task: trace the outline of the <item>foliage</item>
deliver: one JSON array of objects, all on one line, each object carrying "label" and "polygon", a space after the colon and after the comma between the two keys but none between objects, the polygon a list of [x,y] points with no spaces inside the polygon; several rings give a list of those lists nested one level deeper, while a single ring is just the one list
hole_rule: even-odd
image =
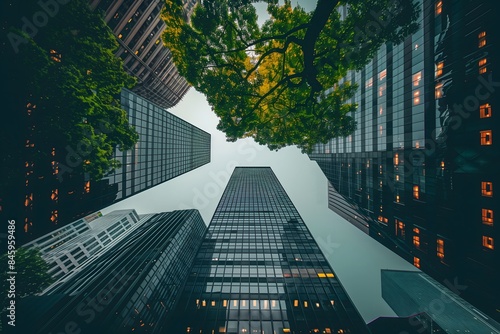
[{"label": "foliage", "polygon": [[[15,272],[17,273],[15,276],[15,291],[16,297],[25,297],[29,295],[33,295],[40,292],[51,284],[54,280],[48,272],[48,264],[43,260],[39,251],[35,249],[27,249],[20,247],[15,252]],[[0,272],[1,287],[4,292],[9,291],[9,282],[6,280],[11,276],[7,274],[8,270],[5,269]],[[9,254],[5,253],[0,256],[0,260],[3,266],[6,266],[9,260]],[[5,292],[4,297],[7,297]]]},{"label": "foliage", "polygon": [[[252,137],[260,144],[266,144],[271,149],[277,149],[289,145],[297,145],[305,152],[310,152],[314,144],[352,133],[356,125],[349,113],[354,111],[357,106],[347,102],[358,88],[349,82],[339,83],[349,70],[358,70],[368,63],[382,44],[389,41],[398,43],[417,28],[418,7],[410,0],[349,0],[345,1],[319,0],[316,9],[309,13],[299,6],[293,8],[289,0],[281,4],[274,0],[267,0],[267,11],[271,17],[259,26],[256,10],[251,0],[206,0],[197,6],[192,16],[187,19],[182,7],[182,0],[167,0],[163,15],[167,27],[163,36],[164,42],[172,52],[174,61],[182,75],[199,91],[206,95],[208,101],[220,120],[217,128],[225,132],[228,141],[235,141],[239,138]],[[347,17],[342,18],[338,9],[340,5],[348,5]]]},{"label": "foliage", "polygon": [[[37,2],[24,0],[11,3],[2,20],[2,25],[7,34],[7,40],[3,40],[2,54],[9,65],[7,77],[10,83],[10,95],[6,101],[7,113],[18,119],[22,126],[19,130],[36,145],[36,155],[29,158],[36,162],[50,160],[51,148],[57,148],[60,157],[64,159],[67,147],[80,152],[84,162],[74,167],[75,172],[88,172],[93,179],[99,179],[112,168],[117,167],[117,161],[112,159],[115,147],[125,150],[131,148],[139,140],[136,131],[129,125],[126,113],[121,107],[117,99],[123,87],[132,87],[135,83],[135,79],[124,72],[122,61],[113,54],[119,46],[116,39],[98,12],[91,11],[86,0],[73,0],[65,4],[60,4],[56,14],[48,17],[47,24],[36,28],[36,33],[22,28],[21,16],[14,14],[23,13],[28,20],[32,17],[28,14],[41,12],[42,8]],[[31,110],[30,115],[26,116],[26,109]]]}]

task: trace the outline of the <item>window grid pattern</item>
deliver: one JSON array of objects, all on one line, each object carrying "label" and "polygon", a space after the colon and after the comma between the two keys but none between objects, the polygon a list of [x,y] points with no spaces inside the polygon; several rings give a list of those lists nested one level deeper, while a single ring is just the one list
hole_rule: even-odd
[{"label": "window grid pattern", "polygon": [[294,206],[271,168],[235,168],[210,224],[207,233],[198,253],[175,316],[177,324],[176,333],[282,333],[288,330],[297,333],[315,331],[336,333],[340,331],[362,333],[366,332],[363,322]]}]

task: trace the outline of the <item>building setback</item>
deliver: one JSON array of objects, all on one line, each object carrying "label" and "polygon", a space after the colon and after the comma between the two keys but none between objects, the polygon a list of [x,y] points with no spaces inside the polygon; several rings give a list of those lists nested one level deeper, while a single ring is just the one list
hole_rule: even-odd
[{"label": "building setback", "polygon": [[500,211],[500,201],[495,199],[500,177],[496,161],[500,161],[500,151],[495,146],[493,133],[500,133],[498,117],[498,31],[494,16],[495,1],[421,0],[420,29],[399,45],[387,44],[380,49],[374,59],[361,71],[349,73],[344,80],[358,83],[359,89],[350,102],[358,103],[358,109],[353,115],[358,125],[353,135],[317,145],[310,157],[317,162],[336,191],[368,217],[370,235],[439,281],[457,279],[469,288],[460,295],[496,319],[500,318],[500,276],[498,244],[500,237],[496,217]]},{"label": "building setback", "polygon": [[18,323],[20,333],[56,333],[72,331],[82,333],[171,333],[166,323],[189,273],[190,268],[206,229],[201,216],[197,210],[183,210],[149,215],[137,223],[139,227],[76,270],[56,281],[42,295],[24,298],[18,309],[19,318],[24,320]]},{"label": "building setback", "polygon": [[[408,317],[424,311],[442,328],[443,333],[461,333],[494,334],[500,333],[500,324],[488,317],[458,296],[467,289],[467,285],[462,285],[455,281],[446,281],[442,285],[424,273],[415,271],[381,270],[382,297],[399,317]],[[421,330],[424,326],[415,325],[416,329]]]},{"label": "building setback", "polygon": [[[104,19],[115,35],[120,46],[116,53],[124,62],[124,67],[128,73],[138,78],[138,84],[133,88],[134,92],[164,108],[170,108],[176,105],[182,98],[190,87],[186,80],[180,76],[173,62],[170,50],[164,46],[161,40],[161,36],[165,28],[165,24],[161,18],[161,11],[164,4],[162,1],[148,0],[131,1],[125,0],[90,0],[91,8],[103,12]],[[196,1],[185,1],[186,17],[191,12]]]},{"label": "building setback", "polygon": [[269,167],[236,167],[218,205],[196,258],[171,324],[169,333],[368,333],[367,327],[337,278],[278,179]]}]

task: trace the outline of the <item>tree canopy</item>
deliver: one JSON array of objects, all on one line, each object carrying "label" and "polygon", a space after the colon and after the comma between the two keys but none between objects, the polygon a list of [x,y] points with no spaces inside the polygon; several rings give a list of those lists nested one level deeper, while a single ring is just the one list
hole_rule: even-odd
[{"label": "tree canopy", "polygon": [[[65,4],[52,3],[52,7],[42,7],[40,2],[22,0],[6,4],[2,14],[2,57],[8,65],[5,76],[9,83],[9,93],[3,106],[14,122],[9,123],[11,139],[20,137],[23,142],[11,146],[9,158],[25,159],[39,165],[50,163],[52,148],[56,150],[61,163],[67,164],[64,159],[69,153],[68,147],[79,154],[82,162],[71,167],[74,174],[88,173],[95,181],[119,164],[113,158],[115,146],[125,150],[130,149],[139,140],[136,131],[129,124],[126,112],[121,108],[118,98],[122,88],[135,86],[135,78],[124,72],[122,60],[114,55],[118,47],[116,39],[99,12],[90,10],[87,0],[73,0]],[[35,156],[22,157],[25,144],[35,146]],[[44,16],[46,21],[40,21]]]},{"label": "tree canopy", "polygon": [[[349,82],[339,83],[349,70],[359,70],[371,60],[379,48],[386,42],[400,43],[407,36],[417,30],[418,6],[410,0],[318,0],[316,10],[307,13],[301,6],[292,7],[291,2],[287,0],[280,4],[277,0],[260,1],[267,3],[268,19],[260,26],[254,4],[259,1],[243,0],[205,0],[198,4],[190,17],[183,11],[182,0],[166,0],[163,18],[167,26],[162,38],[172,53],[174,61],[182,75],[199,91],[206,95],[208,102],[219,118],[218,129],[224,131],[228,141],[235,141],[239,138],[250,137],[274,150],[290,145],[297,145],[304,152],[310,152],[316,143],[324,143],[335,137],[349,135],[357,126],[349,113],[355,111],[357,106],[347,102],[356,92],[357,86]],[[340,6],[346,6],[348,15],[341,15]]]}]

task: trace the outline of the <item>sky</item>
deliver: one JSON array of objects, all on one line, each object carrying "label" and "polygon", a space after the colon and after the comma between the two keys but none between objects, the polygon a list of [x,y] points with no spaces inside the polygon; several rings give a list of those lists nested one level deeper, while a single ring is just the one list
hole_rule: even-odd
[{"label": "sky", "polygon": [[210,221],[231,174],[235,166],[270,166],[280,181],[322,250],[349,295],[366,323],[380,316],[396,316],[381,296],[380,269],[417,270],[416,268],[353,226],[328,208],[328,193],[327,180],[320,168],[296,147],[288,147],[275,152],[254,142],[251,138],[241,139],[233,143],[225,141],[225,134],[215,128],[219,118],[212,112],[204,95],[191,88],[178,105],[168,111],[211,134],[211,162],[198,168],[102,210],[103,214],[119,209],[134,209],[140,214],[164,212],[182,209],[198,209],[207,225]]},{"label": "sky", "polygon": [[[151,213],[193,208],[198,209],[207,225],[210,221],[231,174],[235,166],[270,166],[280,181],[322,250],[340,281],[365,321],[369,322],[380,316],[397,316],[381,297],[380,269],[419,270],[359,230],[328,208],[328,187],[327,180],[316,162],[312,161],[296,147],[287,147],[276,152],[257,144],[251,138],[241,139],[233,143],[225,141],[225,134],[216,129],[218,118],[211,110],[204,96],[191,88],[180,103],[168,111],[211,134],[211,162],[201,167],[109,207],[101,212],[107,213],[115,209],[134,209],[140,214]],[[261,25],[268,16],[265,3],[255,4]],[[299,1],[293,0],[292,5],[299,4],[308,11],[314,10],[317,1],[305,0]]]}]

